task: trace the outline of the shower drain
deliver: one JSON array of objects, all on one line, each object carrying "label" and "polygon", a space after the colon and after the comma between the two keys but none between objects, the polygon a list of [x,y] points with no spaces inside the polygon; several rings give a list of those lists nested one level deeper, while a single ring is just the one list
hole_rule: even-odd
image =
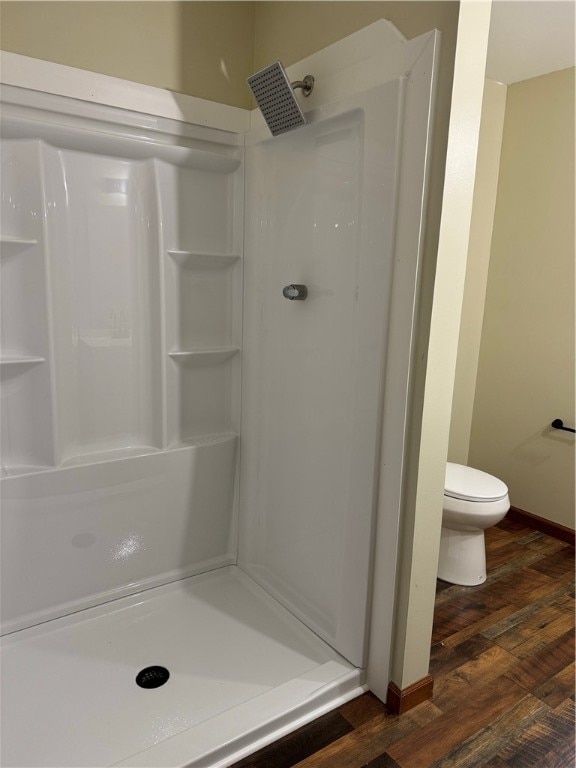
[{"label": "shower drain", "polygon": [[136,677],[136,684],[142,688],[151,689],[159,687],[166,683],[170,676],[169,670],[161,666],[150,666],[140,671]]}]

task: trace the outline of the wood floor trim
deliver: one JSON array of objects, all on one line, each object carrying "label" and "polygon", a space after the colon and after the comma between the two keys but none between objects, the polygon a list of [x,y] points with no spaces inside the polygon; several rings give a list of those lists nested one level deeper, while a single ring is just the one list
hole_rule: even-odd
[{"label": "wood floor trim", "polygon": [[575,531],[568,527],[533,514],[512,505],[507,515],[508,520],[520,523],[545,534],[569,544],[575,547]]},{"label": "wood floor trim", "polygon": [[425,701],[432,699],[434,681],[430,674],[403,689],[399,689],[394,682],[390,682],[388,687],[386,705],[391,712],[396,715],[401,715]]}]

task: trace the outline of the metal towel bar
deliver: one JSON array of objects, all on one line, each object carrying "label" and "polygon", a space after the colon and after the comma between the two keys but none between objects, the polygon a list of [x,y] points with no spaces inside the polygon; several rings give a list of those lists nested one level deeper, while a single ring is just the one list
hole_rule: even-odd
[{"label": "metal towel bar", "polygon": [[550,424],[553,428],[573,433],[576,433],[576,429],[564,426],[564,422],[560,419],[556,419]]}]

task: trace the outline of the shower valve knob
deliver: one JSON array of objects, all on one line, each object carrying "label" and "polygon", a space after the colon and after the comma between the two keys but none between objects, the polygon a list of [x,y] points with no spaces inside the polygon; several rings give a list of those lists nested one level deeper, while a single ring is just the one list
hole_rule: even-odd
[{"label": "shower valve knob", "polygon": [[296,284],[291,284],[283,288],[283,296],[290,300],[296,300],[301,301],[307,298],[308,291],[306,285]]}]

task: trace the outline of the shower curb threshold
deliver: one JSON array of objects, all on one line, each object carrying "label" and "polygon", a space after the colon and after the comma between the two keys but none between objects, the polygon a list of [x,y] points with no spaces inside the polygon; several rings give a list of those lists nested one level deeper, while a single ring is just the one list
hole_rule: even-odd
[{"label": "shower curb threshold", "polygon": [[[320,682],[319,675],[328,679],[336,673],[336,664],[328,661],[324,666],[305,676],[285,684],[235,708],[233,722],[225,722],[231,718],[228,712],[181,733],[127,759],[114,764],[113,768],[226,768],[329,712],[368,691],[368,686],[361,681],[366,677],[364,671],[356,669],[324,683]],[[283,706],[284,697],[289,697],[293,706],[287,712]]]}]

